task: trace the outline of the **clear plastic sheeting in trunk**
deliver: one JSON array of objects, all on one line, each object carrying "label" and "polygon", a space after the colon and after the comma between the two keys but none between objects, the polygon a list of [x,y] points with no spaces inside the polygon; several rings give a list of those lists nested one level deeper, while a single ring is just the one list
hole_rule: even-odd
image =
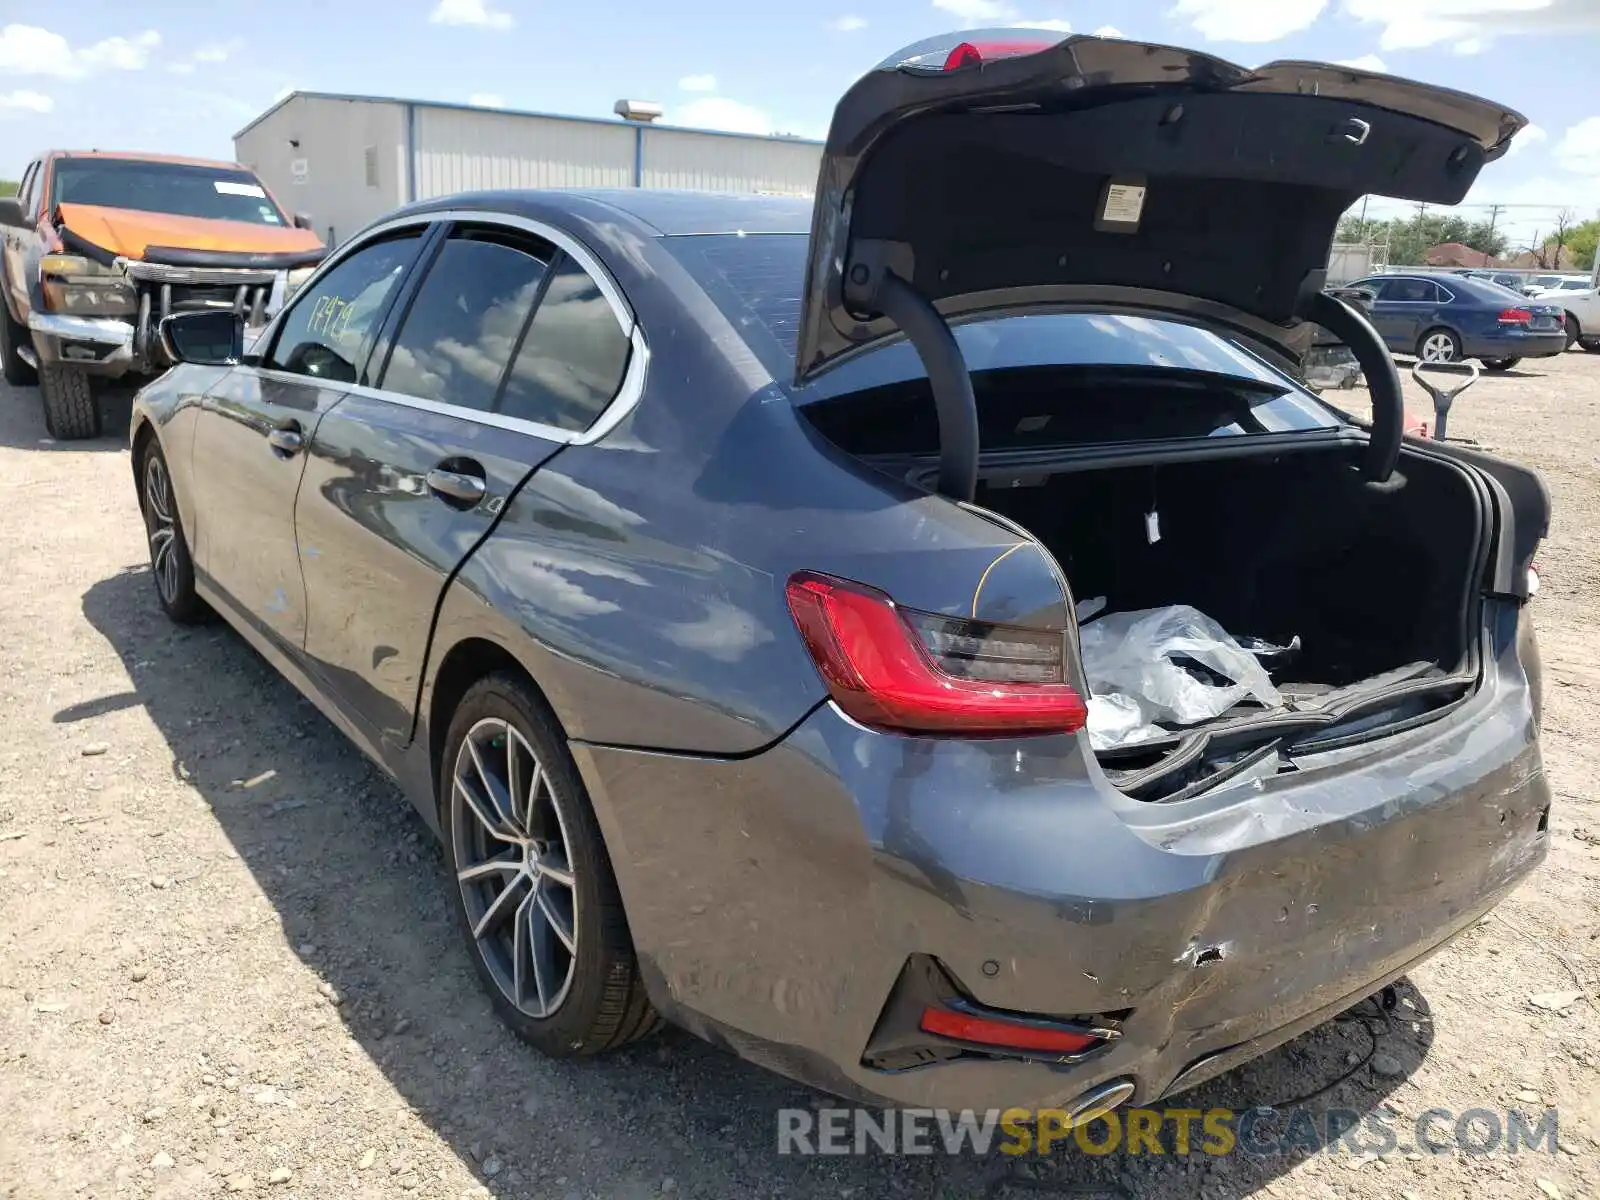
[{"label": "clear plastic sheeting in trunk", "polygon": [[1101,750],[1134,743],[1164,734],[1161,724],[1188,726],[1217,718],[1248,697],[1269,708],[1281,705],[1283,699],[1259,660],[1216,622],[1190,605],[1177,605],[1136,611],[1108,613],[1080,626],[1081,651],[1090,692],[1088,728],[1093,749]]}]

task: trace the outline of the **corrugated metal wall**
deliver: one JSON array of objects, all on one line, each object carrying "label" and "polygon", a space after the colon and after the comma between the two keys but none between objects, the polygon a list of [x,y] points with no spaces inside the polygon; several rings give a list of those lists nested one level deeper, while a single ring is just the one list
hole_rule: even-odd
[{"label": "corrugated metal wall", "polygon": [[253,169],[288,209],[309,214],[318,233],[331,244],[340,242],[405,201],[403,146],[403,105],[387,101],[337,99],[315,96],[296,96],[235,140],[235,158]]},{"label": "corrugated metal wall", "polygon": [[[722,135],[674,128],[434,105],[397,100],[309,93],[294,95],[235,137],[235,156],[255,168],[287,207],[312,214],[318,232],[335,244],[406,202],[480,189],[619,187],[673,188],[741,193],[810,194],[815,186],[823,147],[800,140]],[[408,161],[408,123],[415,151]]]},{"label": "corrugated metal wall", "polygon": [[629,187],[634,181],[635,130],[625,126],[476,111],[418,106],[416,113],[416,198],[423,199],[464,191],[493,188]]},{"label": "corrugated metal wall", "polygon": [[645,128],[640,183],[647,188],[672,188],[741,193],[762,192],[795,195],[810,195],[817,182],[822,146],[797,140],[730,137],[665,128]]}]

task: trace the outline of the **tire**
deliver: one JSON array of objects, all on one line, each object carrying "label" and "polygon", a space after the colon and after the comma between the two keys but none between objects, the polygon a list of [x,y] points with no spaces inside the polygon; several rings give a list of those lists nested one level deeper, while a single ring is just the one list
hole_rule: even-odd
[{"label": "tire", "polygon": [[1510,358],[1486,359],[1480,360],[1486,370],[1497,373],[1506,371],[1517,365],[1522,359],[1515,357]]},{"label": "tire", "polygon": [[1419,360],[1427,362],[1450,362],[1459,361],[1462,357],[1462,345],[1458,336],[1452,331],[1443,327],[1436,327],[1426,331],[1419,337],[1416,349],[1416,356]]},{"label": "tire", "polygon": [[151,557],[151,572],[161,607],[171,620],[180,624],[198,624],[210,616],[211,610],[196,592],[192,559],[182,525],[169,470],[158,442],[152,436],[143,451],[138,473],[140,506],[144,517]]},{"label": "tire", "polygon": [[100,415],[88,374],[81,368],[59,364],[49,364],[41,368],[39,383],[42,395],[46,427],[51,436],[59,440],[78,440],[96,437],[101,433]]},{"label": "tire", "polygon": [[[521,1039],[552,1057],[584,1057],[611,1050],[649,1035],[661,1024],[642,983],[617,885],[595,816],[556,721],[533,691],[514,675],[497,672],[469,688],[452,717],[440,766],[440,817],[452,878],[448,886],[470,957],[498,1015]],[[515,792],[525,799],[508,815],[502,804]],[[492,826],[516,837],[498,837],[488,831]]]},{"label": "tire", "polygon": [[1591,353],[1600,353],[1600,337],[1589,337],[1579,339],[1579,346],[1585,351]]},{"label": "tire", "polygon": [[1566,348],[1570,350],[1574,344],[1581,340],[1581,328],[1577,320],[1571,313],[1567,313],[1564,318],[1564,324],[1566,335]]},{"label": "tire", "polygon": [[4,302],[0,300],[0,371],[6,383],[15,386],[33,386],[39,378],[33,366],[22,359],[19,351],[28,340],[26,331],[11,315]]}]

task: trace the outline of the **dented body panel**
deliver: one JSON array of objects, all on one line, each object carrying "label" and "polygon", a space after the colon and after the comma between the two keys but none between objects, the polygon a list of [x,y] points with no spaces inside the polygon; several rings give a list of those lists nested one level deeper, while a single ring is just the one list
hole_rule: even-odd
[{"label": "dented body panel", "polygon": [[[1106,1080],[1133,1078],[1138,1101],[1150,1101],[1236,1066],[1380,989],[1477,920],[1545,857],[1550,796],[1536,741],[1537,689],[1517,657],[1532,635],[1513,605],[1503,604],[1485,633],[1486,685],[1453,716],[1369,747],[1301,760],[1298,771],[1168,805],[1134,802],[1109,787],[1077,735],[982,742],[907,738],[866,730],[824,705],[774,749],[734,762],[582,746],[576,756],[604,828],[653,998],[673,1019],[765,1065],[845,1095],[912,1106],[1059,1106]],[[1000,1010],[1057,1015],[1122,1013],[1122,1038],[1081,1065],[963,1060],[898,1072],[875,1071],[858,1062],[902,963],[915,954],[935,956],[976,1002]]]}]

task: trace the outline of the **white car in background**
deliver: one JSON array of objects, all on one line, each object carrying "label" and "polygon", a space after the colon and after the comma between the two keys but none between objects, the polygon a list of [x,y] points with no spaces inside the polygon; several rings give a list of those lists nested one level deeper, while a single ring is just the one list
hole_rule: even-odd
[{"label": "white car in background", "polygon": [[1585,350],[1594,353],[1600,353],[1600,290],[1584,281],[1578,281],[1580,286],[1575,288],[1568,283],[1536,293],[1532,298],[1561,305],[1565,310],[1565,321],[1569,348],[1575,342]]}]

